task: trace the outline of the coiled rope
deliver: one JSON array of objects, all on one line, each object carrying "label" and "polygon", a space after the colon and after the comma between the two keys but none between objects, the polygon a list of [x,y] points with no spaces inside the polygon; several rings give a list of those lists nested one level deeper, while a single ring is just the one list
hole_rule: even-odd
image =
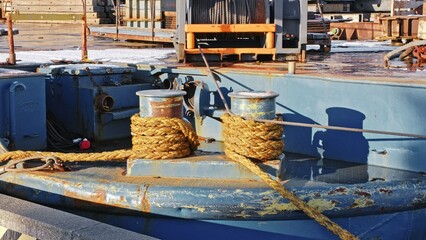
[{"label": "coiled rope", "polygon": [[[191,24],[249,24],[255,22],[256,12],[256,0],[220,0],[222,1],[214,0],[196,0],[192,1]],[[196,35],[198,39],[211,39],[230,40],[234,40],[239,37],[250,38],[254,34],[238,33],[215,33],[214,35],[206,33],[197,33]]]},{"label": "coiled rope", "polygon": [[282,152],[284,144],[282,142],[283,127],[270,123],[261,123],[250,120],[245,120],[238,116],[224,114],[221,118],[224,124],[225,149],[225,153],[228,158],[241,164],[247,168],[258,176],[273,189],[279,193],[283,197],[287,199],[306,214],[333,233],[343,239],[357,239],[355,236],[332,221],[318,210],[310,206],[290,191],[289,191],[279,182],[274,180],[257,165],[250,160],[254,158],[261,161],[268,160],[277,159]]},{"label": "coiled rope", "polygon": [[36,156],[41,157],[53,156],[67,162],[82,161],[124,161],[128,159],[136,159],[140,158],[151,159],[171,159],[185,157],[194,152],[199,144],[198,138],[190,123],[178,118],[167,118],[163,117],[155,118],[142,118],[138,115],[133,115],[131,119],[132,142],[133,146],[131,150],[120,150],[96,153],[72,153],[50,152],[26,151],[17,151],[7,152],[0,155],[0,161],[7,161],[13,159],[18,159]]},{"label": "coiled rope", "polygon": [[256,0],[224,0],[220,1],[214,0],[198,0],[192,2],[192,20],[191,24],[247,24],[252,22],[256,13]]}]

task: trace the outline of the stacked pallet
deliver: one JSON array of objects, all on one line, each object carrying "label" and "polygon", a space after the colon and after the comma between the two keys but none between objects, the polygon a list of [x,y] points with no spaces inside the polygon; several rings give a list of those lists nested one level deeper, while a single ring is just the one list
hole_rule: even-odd
[{"label": "stacked pallet", "polygon": [[[330,20],[326,19],[323,21],[319,19],[314,19],[312,20],[308,20],[307,27],[307,32],[310,33],[325,33],[330,32]],[[324,26],[325,24],[325,28],[324,30]]]},{"label": "stacked pallet", "polygon": [[402,16],[420,14],[418,15],[424,14],[423,12],[423,8],[426,8],[426,1],[424,0],[392,0],[391,12],[391,16]]},{"label": "stacked pallet", "polygon": [[[2,6],[9,5],[8,10],[12,12],[15,16],[14,19],[18,22],[58,23],[81,23],[81,18],[83,11],[83,0],[7,0],[9,1],[2,0]],[[84,0],[86,3],[87,22],[92,25],[112,23],[115,18],[111,0]]]}]

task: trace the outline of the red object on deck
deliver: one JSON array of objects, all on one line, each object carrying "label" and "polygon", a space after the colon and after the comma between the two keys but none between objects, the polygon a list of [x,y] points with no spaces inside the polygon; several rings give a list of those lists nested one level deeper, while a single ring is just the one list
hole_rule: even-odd
[{"label": "red object on deck", "polygon": [[91,143],[88,139],[84,138],[79,144],[80,148],[80,150],[86,150],[90,148],[91,147]]}]

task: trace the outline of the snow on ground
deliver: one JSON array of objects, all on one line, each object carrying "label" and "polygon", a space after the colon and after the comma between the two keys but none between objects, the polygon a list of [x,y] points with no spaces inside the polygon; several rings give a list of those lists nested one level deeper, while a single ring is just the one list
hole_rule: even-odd
[{"label": "snow on ground", "polygon": [[[165,63],[164,59],[170,58],[176,51],[172,48],[140,48],[136,49],[132,48],[112,48],[114,49],[92,50],[89,49],[89,59],[94,61],[107,62],[119,62],[135,64],[137,63],[144,64],[153,64],[157,65]],[[73,50],[38,51],[19,51],[15,53],[19,64],[29,64],[33,63],[42,64],[49,63],[60,60],[75,61],[77,62],[81,60],[81,50],[77,49]],[[393,50],[396,47],[390,45],[389,41],[380,42],[374,41],[332,41],[331,53],[365,52],[380,52]],[[8,53],[0,53],[0,59],[4,59],[8,58]],[[314,49],[319,49],[319,46],[310,45],[306,48],[309,50]]]},{"label": "snow on ground", "polygon": [[[146,48],[144,49],[119,48],[115,49],[93,50],[88,50],[89,59],[94,61],[109,62],[121,62],[134,64],[138,63],[145,64],[164,64],[164,59],[169,58],[169,55],[174,54],[175,50],[171,48],[159,49]],[[16,52],[16,59],[19,61],[18,64],[28,64],[35,63],[39,64],[50,63],[58,60],[77,61],[81,61],[81,50],[74,50],[42,51],[28,51]],[[0,59],[4,59],[8,58],[8,53],[0,53]]]},{"label": "snow on ground", "polygon": [[[333,40],[332,42],[331,53],[335,53],[358,52],[385,52],[394,50],[397,47],[391,45],[390,41],[349,41],[337,40]],[[312,45],[308,45],[310,46],[307,46],[307,50],[314,50],[319,49],[319,46]]]}]

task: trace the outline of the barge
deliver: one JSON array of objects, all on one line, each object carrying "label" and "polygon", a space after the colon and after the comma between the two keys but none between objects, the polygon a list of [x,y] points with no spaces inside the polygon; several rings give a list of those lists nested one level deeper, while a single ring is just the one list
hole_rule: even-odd
[{"label": "barge", "polygon": [[[217,63],[210,66],[208,62],[188,64],[179,63],[154,65],[119,62],[61,64],[38,64],[32,72],[20,72],[20,67],[29,70],[32,66],[18,66],[2,70],[0,117],[1,160],[0,193],[85,218],[93,225],[99,222],[130,231],[128,237],[138,233],[162,239],[393,239],[425,239],[426,233],[422,220],[426,217],[426,164],[423,159],[426,153],[426,113],[421,109],[426,99],[426,77],[420,62],[416,72],[407,68],[383,69],[381,53],[368,53],[368,59],[360,53],[333,53],[310,58],[326,58],[327,62],[289,63],[271,62]],[[21,233],[40,239],[50,237],[36,224]],[[49,228],[40,227],[45,231],[54,231]]]}]

